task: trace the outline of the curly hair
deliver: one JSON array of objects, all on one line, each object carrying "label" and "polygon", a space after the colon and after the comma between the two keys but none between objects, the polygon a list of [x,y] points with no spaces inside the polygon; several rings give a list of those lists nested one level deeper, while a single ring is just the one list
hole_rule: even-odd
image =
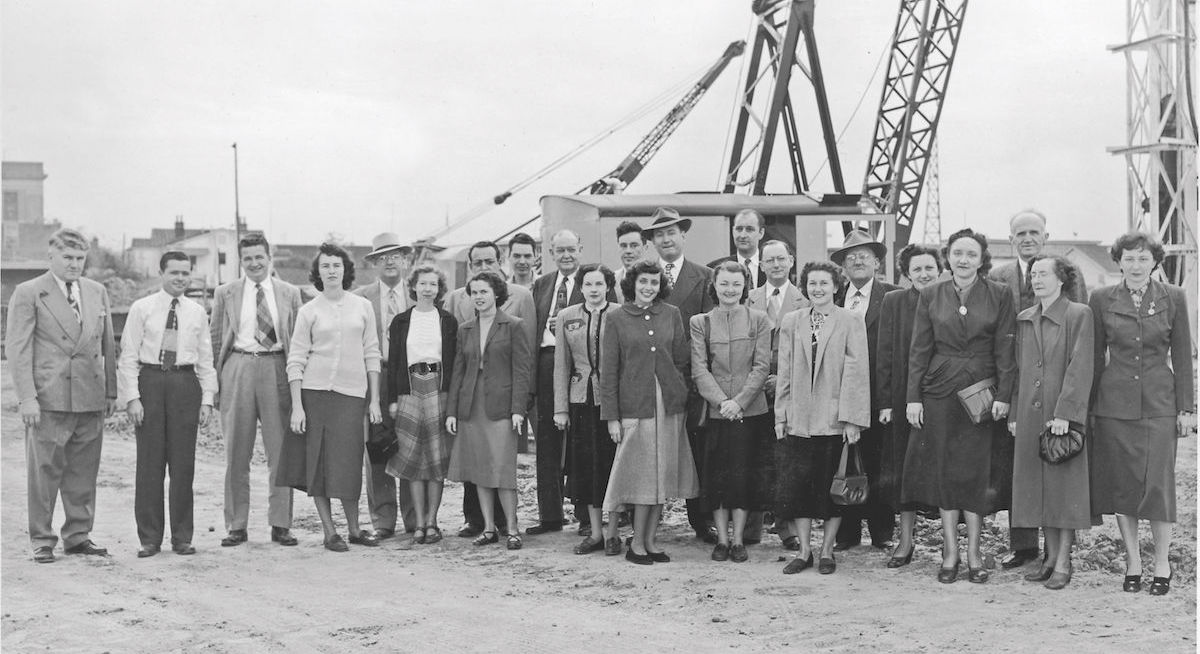
[{"label": "curly hair", "polygon": [[669,295],[669,286],[664,271],[657,262],[638,261],[621,280],[620,285],[624,297],[629,298],[634,297],[636,282],[638,277],[643,274],[658,275],[660,279],[660,288],[656,300],[666,299]]},{"label": "curly hair", "polygon": [[423,263],[413,267],[407,278],[408,296],[411,301],[416,302],[417,299],[415,287],[419,279],[422,274],[436,274],[438,283],[438,292],[434,300],[434,304],[440,304],[445,295],[448,291],[448,282],[445,273],[440,269],[434,265],[429,263]]},{"label": "curly hair", "polygon": [[719,304],[720,301],[717,295],[716,286],[717,277],[721,272],[740,273],[744,281],[744,285],[742,295],[739,300],[739,304],[744,304],[747,299],[752,286],[749,270],[742,263],[735,261],[726,261],[716,265],[713,269],[713,275],[708,290],[708,295],[713,302]]},{"label": "curly hair", "polygon": [[353,260],[347,251],[336,244],[327,242],[321,244],[317,255],[312,261],[309,280],[318,291],[324,291],[324,286],[319,273],[319,263],[321,256],[339,257],[342,261],[344,270],[343,274],[342,285],[343,290],[348,290],[352,287],[355,277],[355,266]]},{"label": "curly hair", "polygon": [[577,288],[582,288],[583,283],[585,276],[589,273],[598,271],[602,276],[608,291],[613,290],[616,285],[615,273],[609,268],[601,264],[596,264],[586,264],[580,267],[576,273],[575,283]]},{"label": "curly hair", "polygon": [[1056,276],[1062,283],[1061,294],[1067,297],[1072,297],[1080,284],[1081,274],[1078,268],[1066,258],[1060,255],[1053,255],[1039,254],[1030,259],[1029,267],[1041,260],[1050,260],[1054,262],[1053,270]]},{"label": "curly hair", "polygon": [[647,240],[645,237],[641,226],[635,222],[626,220],[619,224],[616,229],[616,237],[619,239],[626,234],[633,233],[637,233],[641,238],[643,245]]},{"label": "curly hair", "polygon": [[975,241],[980,245],[981,251],[981,264],[977,273],[981,277],[986,277],[992,266],[992,257],[988,248],[987,238],[984,234],[975,231],[970,228],[964,228],[954,233],[947,239],[945,247],[942,250],[942,257],[948,264],[949,260],[949,253],[950,249],[957,240],[964,238],[969,238]]},{"label": "curly hair", "polygon": [[499,275],[489,271],[483,271],[472,276],[468,281],[466,287],[468,296],[470,296],[470,284],[477,281],[482,281],[488,284],[491,288],[496,298],[495,305],[500,308],[508,299],[509,295],[507,282]]},{"label": "curly hair", "polygon": [[1165,258],[1165,249],[1161,243],[1148,233],[1134,230],[1126,233],[1116,239],[1110,249],[1110,256],[1114,262],[1119,263],[1124,252],[1128,250],[1146,249],[1152,254],[1157,268]]},{"label": "curly hair", "polygon": [[811,272],[828,272],[832,278],[836,292],[838,291],[848,283],[848,279],[842,268],[831,261],[809,261],[803,267],[799,279],[799,288],[806,299],[808,299],[807,286],[808,278]]},{"label": "curly hair", "polygon": [[912,259],[918,256],[925,255],[932,256],[936,264],[939,273],[944,272],[944,264],[941,256],[936,247],[928,246],[920,244],[910,243],[899,252],[897,259],[897,265],[899,274],[906,278],[909,278],[909,267]]}]

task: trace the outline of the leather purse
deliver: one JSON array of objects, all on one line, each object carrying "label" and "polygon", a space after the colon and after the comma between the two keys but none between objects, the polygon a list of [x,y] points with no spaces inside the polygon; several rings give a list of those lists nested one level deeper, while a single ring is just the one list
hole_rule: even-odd
[{"label": "leather purse", "polygon": [[[830,491],[831,500],[837,505],[859,505],[866,502],[868,495],[868,478],[862,463],[859,449],[847,442],[843,447],[838,469],[831,484]],[[853,449],[854,472],[848,472],[849,454]]]},{"label": "leather purse", "polygon": [[399,450],[398,438],[393,430],[383,423],[370,425],[369,434],[366,443],[366,447],[369,459],[372,464],[382,464],[388,462]]},{"label": "leather purse", "polygon": [[1083,450],[1084,436],[1082,427],[1072,422],[1067,432],[1062,435],[1056,435],[1052,433],[1049,427],[1045,428],[1039,438],[1039,455],[1042,460],[1053,465],[1064,463],[1075,457]]},{"label": "leather purse", "polygon": [[997,380],[992,376],[957,392],[958,399],[973,424],[978,424],[992,420],[992,406],[994,402]]}]

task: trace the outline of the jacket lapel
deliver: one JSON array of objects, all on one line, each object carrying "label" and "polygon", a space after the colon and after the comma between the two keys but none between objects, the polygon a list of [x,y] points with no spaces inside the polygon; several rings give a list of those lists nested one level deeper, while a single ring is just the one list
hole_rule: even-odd
[{"label": "jacket lapel", "polygon": [[69,305],[66,298],[51,273],[47,272],[42,278],[42,287],[39,293],[40,299],[58,323],[63,332],[76,341],[80,340],[81,327]]},{"label": "jacket lapel", "polygon": [[79,283],[80,295],[82,299],[81,316],[81,329],[74,349],[77,352],[93,337],[103,311],[102,296],[98,290]]},{"label": "jacket lapel", "polygon": [[817,337],[817,350],[815,360],[813,364],[813,370],[817,369],[821,364],[830,339],[830,335],[834,330],[842,328],[839,324],[841,312],[834,310],[829,314]]},{"label": "jacket lapel", "polygon": [[273,280],[272,286],[274,295],[276,300],[276,310],[277,308],[276,325],[277,337],[282,338],[283,332],[290,332],[290,329],[286,326],[291,325],[291,308],[283,289],[282,285]]},{"label": "jacket lapel", "polygon": [[812,365],[812,352],[811,347],[812,337],[811,320],[809,315],[810,309],[801,312],[798,316],[798,328],[796,332],[798,342],[793,343],[793,352],[799,350],[804,361],[808,362]]},{"label": "jacket lapel", "polygon": [[[498,310],[487,335],[485,349],[490,346],[498,331],[499,327],[502,323],[506,324],[510,322],[508,315],[501,310]],[[481,352],[481,357],[483,353]]]},{"label": "jacket lapel", "polygon": [[[679,293],[679,301],[690,295],[700,276],[696,272],[693,268],[694,264],[690,261],[685,259],[684,263],[681,267],[674,286],[671,290],[672,295]],[[676,298],[672,297],[672,303],[677,302]]]},{"label": "jacket lapel", "polygon": [[243,300],[243,295],[245,288],[245,280],[243,279],[234,284],[231,290],[231,296],[229,304],[229,310],[227,314],[230,320],[230,329],[235,340],[239,323]]}]

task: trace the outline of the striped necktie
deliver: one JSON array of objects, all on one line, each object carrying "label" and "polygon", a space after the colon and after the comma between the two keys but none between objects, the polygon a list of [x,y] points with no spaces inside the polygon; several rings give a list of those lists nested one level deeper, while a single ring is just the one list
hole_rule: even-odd
[{"label": "striped necktie", "polygon": [[65,282],[67,293],[67,299],[77,321],[82,324],[81,308],[77,296],[74,294],[73,289],[74,282],[70,281]]},{"label": "striped necktie", "polygon": [[177,361],[178,339],[178,323],[177,314],[178,298],[173,298],[170,303],[160,348],[159,361],[164,368],[174,367]]},{"label": "striped necktie", "polygon": [[277,337],[273,321],[262,285],[259,282],[256,286],[256,341],[266,350],[271,350],[277,341]]}]

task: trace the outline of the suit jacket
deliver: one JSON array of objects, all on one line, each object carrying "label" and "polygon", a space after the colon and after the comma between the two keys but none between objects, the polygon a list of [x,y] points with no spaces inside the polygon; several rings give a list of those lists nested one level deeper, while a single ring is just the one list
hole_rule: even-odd
[{"label": "suit jacket", "polygon": [[[411,394],[408,366],[407,340],[414,306],[395,316],[388,330],[389,348],[389,356],[387,364],[388,383],[387,388],[391,398],[384,398],[384,404],[389,403],[399,396]],[[441,336],[441,362],[442,370],[440,391],[449,392],[451,378],[450,369],[455,360],[458,324],[454,317],[443,309],[438,308]]]},{"label": "suit jacket", "polygon": [[707,313],[693,317],[690,324],[691,336],[692,377],[699,393],[708,403],[709,417],[720,420],[720,403],[728,399],[736,400],[746,417],[762,415],[768,411],[764,387],[770,369],[772,324],[764,312],[742,306],[727,311],[719,307]]},{"label": "suit jacket", "polygon": [[687,396],[690,356],[687,333],[675,307],[662,301],[657,301],[645,310],[632,303],[625,304],[608,317],[601,338],[601,368],[600,373],[601,419],[650,418],[656,415],[655,382],[660,386],[666,413],[670,415],[684,413]]},{"label": "suit jacket", "polygon": [[812,353],[811,307],[787,314],[780,327],[779,370],[776,381],[775,423],[787,423],[787,434],[804,437],[841,434],[848,423],[865,429],[871,425],[870,387],[866,328],[860,316],[841,307],[834,307],[822,327],[818,337],[815,360]]},{"label": "suit jacket", "polygon": [[51,273],[47,273],[16,286],[9,301],[6,337],[6,351],[19,401],[25,401],[36,398],[42,411],[79,412],[97,412],[107,410],[107,400],[117,398],[117,388],[115,343],[108,295],[104,286],[93,280],[82,278],[77,280],[82,320],[77,320],[65,296]]},{"label": "suit jacket", "polygon": [[1097,416],[1124,419],[1174,416],[1178,412],[1194,408],[1195,400],[1193,380],[1191,336],[1185,291],[1179,287],[1151,280],[1143,298],[1140,309],[1136,309],[1124,283],[1099,289],[1093,293],[1090,301],[1095,329],[1094,381],[1092,395],[1092,413]]},{"label": "suit jacket", "polygon": [[[381,344],[387,339],[391,325],[384,323],[384,309],[381,302],[381,291],[378,281],[373,283],[361,286],[353,290],[353,293],[369,300],[375,313],[378,339]],[[397,285],[396,291],[399,298],[399,305],[402,313],[413,304],[409,298],[407,292],[406,284],[402,282]],[[388,361],[381,362],[386,365]]]},{"label": "suit jacket", "polygon": [[[621,305],[611,302],[595,313],[586,312],[583,304],[572,305],[560,311],[557,317],[554,380],[554,413],[567,413],[571,404],[585,404],[588,400],[590,387],[592,399],[599,404],[599,352],[597,348],[595,361],[590,357],[588,348],[589,328],[602,330],[609,314]],[[591,326],[592,320],[600,320],[599,326]]]},{"label": "suit jacket", "polygon": [[[783,290],[780,309],[775,321],[772,325],[771,338],[770,374],[777,374],[778,366],[778,347],[779,327],[784,317],[791,312],[810,306],[809,302],[794,284],[788,283]],[[760,310],[769,315],[769,297],[774,288],[769,285],[765,284],[750,291],[746,304],[748,307]],[[766,391],[773,396],[774,388],[772,387]]]},{"label": "suit jacket", "polygon": [[[897,290],[901,287],[875,279],[873,283],[864,320],[867,333],[867,338],[869,357],[871,364],[870,372],[873,388],[875,376],[875,368],[873,364],[877,359],[879,324],[884,295],[891,291]],[[872,415],[877,417],[879,409],[888,408],[887,398],[879,394],[872,394]],[[853,292],[851,284],[843,288],[836,301],[838,306],[845,306],[846,297]]]},{"label": "suit jacket", "polygon": [[[692,316],[710,311],[716,305],[709,292],[712,280],[712,270],[685,258],[683,264],[677,274],[675,283],[664,301],[676,307],[679,311],[683,326],[689,324]],[[685,329],[685,338],[690,338],[690,333]]]},{"label": "suit jacket", "polygon": [[[233,350],[241,317],[245,280],[240,278],[217,287],[214,293],[214,301],[210,322],[210,328],[215,359],[214,365],[219,380],[223,365]],[[275,297],[277,312],[277,337],[286,358],[289,351],[291,338],[295,325],[296,315],[303,303],[299,288],[278,278],[271,279]]]},{"label": "suit jacket", "polygon": [[[487,336],[485,350],[480,350],[479,323],[476,318],[459,325],[452,378],[447,401],[447,415],[463,420],[470,419],[475,399],[483,400],[485,414],[489,420],[507,419],[513,415],[525,415],[531,396],[530,377],[533,364],[529,344],[519,318],[511,317],[498,309]],[[482,398],[474,393],[479,374],[483,375]]]},{"label": "suit jacket", "polygon": [[[756,278],[752,281],[755,288],[767,283],[767,277],[762,264],[760,255],[760,261],[757,270]],[[743,261],[735,254],[719,258],[708,263],[707,268],[714,269],[722,263],[732,261],[739,262]]]},{"label": "suit jacket", "polygon": [[[531,291],[524,287],[508,283],[509,299],[498,309],[511,318],[519,319],[522,332],[526,335],[529,352],[536,352],[539,334],[535,334],[536,310]],[[474,306],[464,287],[447,294],[442,307],[453,316],[460,326],[476,318]],[[531,376],[531,388],[534,380]]]},{"label": "suit jacket", "polygon": [[[541,337],[544,332],[550,313],[556,291],[555,284],[559,271],[555,270],[537,278],[531,287],[533,297],[536,310],[535,337],[535,344],[540,346]],[[560,311],[568,306],[578,304],[584,301],[579,283],[575,283],[565,306],[559,307]]]},{"label": "suit jacket", "polygon": [[[1020,312],[1036,304],[1036,298],[1026,298],[1025,304],[1022,302],[1021,291],[1025,265],[1018,259],[992,269],[989,273],[988,278],[1001,283],[1008,287],[1013,297],[1013,305],[1016,311]],[[1081,275],[1074,292],[1067,297],[1073,302],[1088,303],[1088,290]]]}]

